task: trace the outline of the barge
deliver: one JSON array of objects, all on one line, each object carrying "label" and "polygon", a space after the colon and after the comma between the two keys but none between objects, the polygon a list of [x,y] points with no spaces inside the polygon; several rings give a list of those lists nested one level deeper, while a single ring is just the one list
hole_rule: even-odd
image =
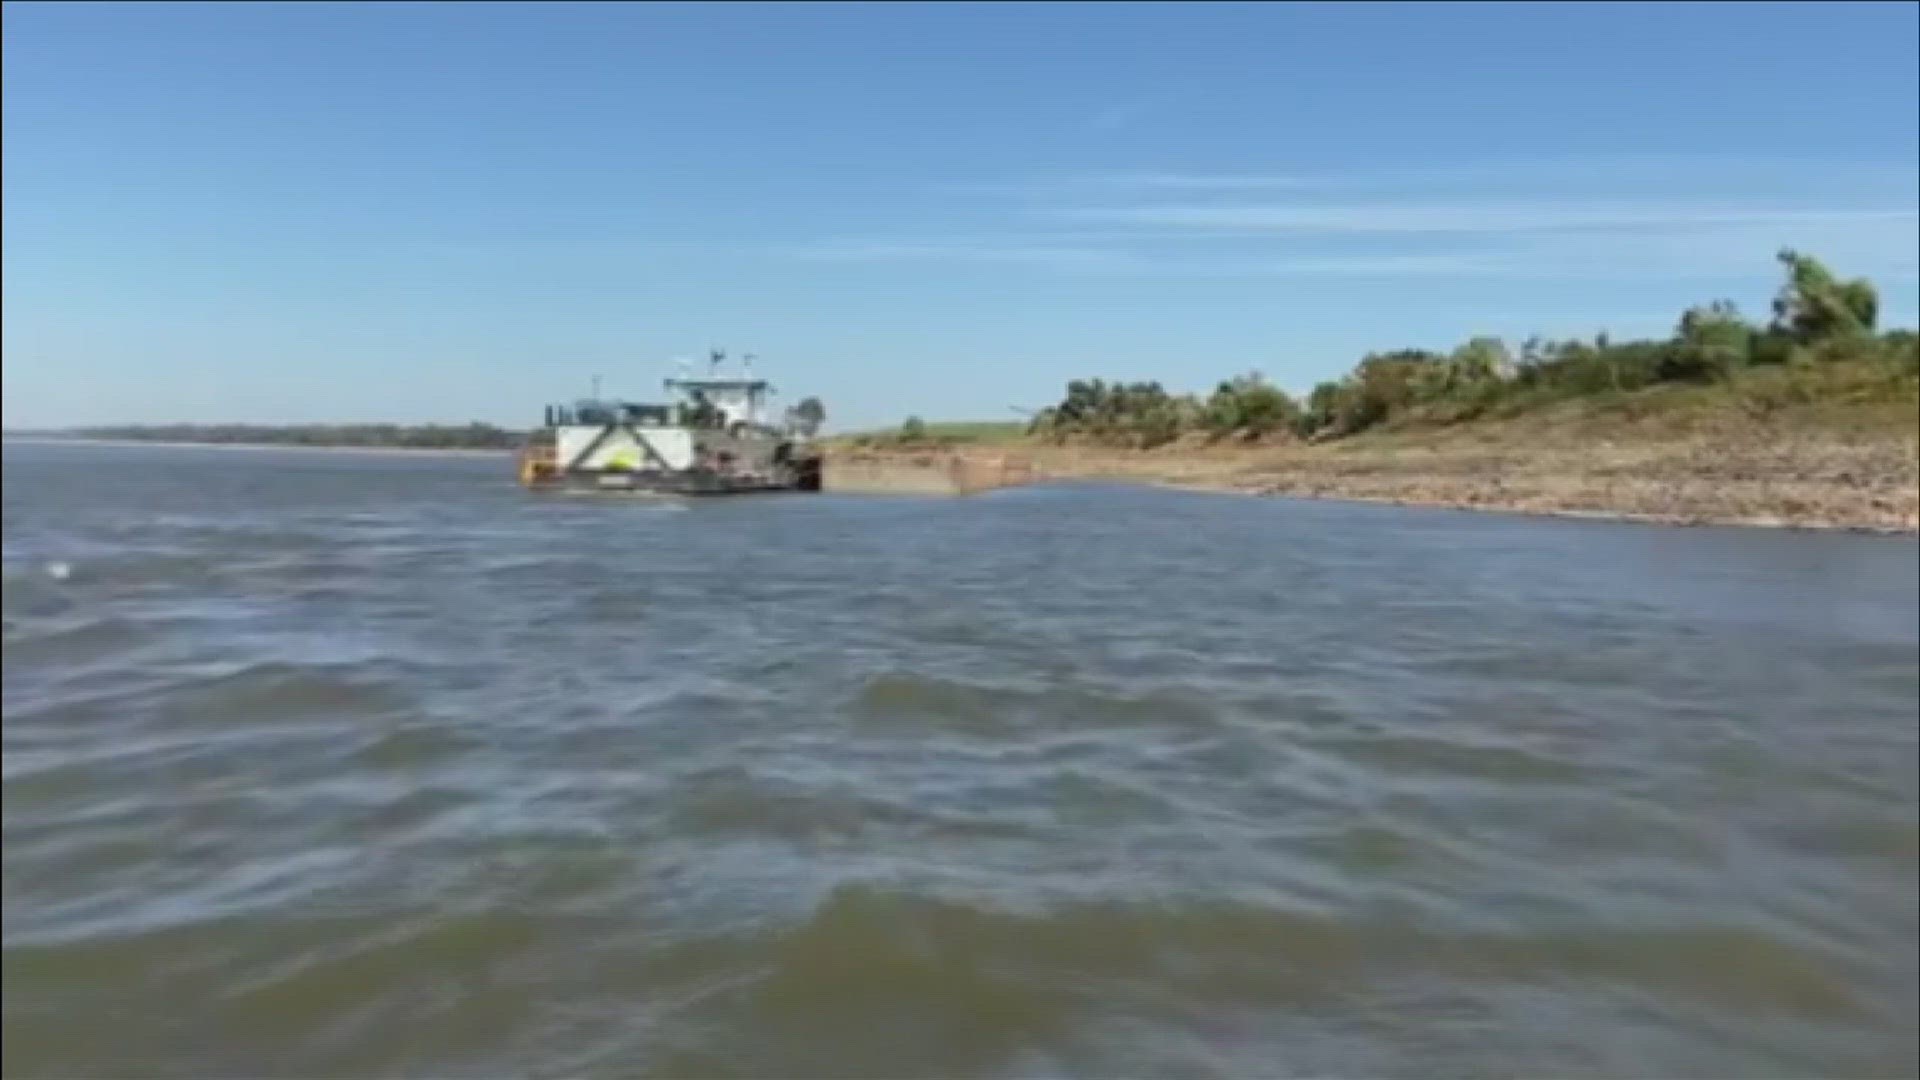
[{"label": "barge", "polygon": [[529,489],[690,496],[779,492],[816,492],[822,487],[822,454],[812,441],[812,421],[790,414],[775,423],[766,410],[774,388],[747,373],[732,378],[720,376],[724,352],[711,353],[707,378],[670,378],[663,381],[668,400],[649,403],[594,397],[545,408],[544,424],[533,432],[517,461],[520,482]]}]

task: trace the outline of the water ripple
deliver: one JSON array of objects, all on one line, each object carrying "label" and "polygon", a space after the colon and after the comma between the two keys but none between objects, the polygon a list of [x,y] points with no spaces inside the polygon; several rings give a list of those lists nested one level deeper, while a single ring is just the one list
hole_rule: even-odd
[{"label": "water ripple", "polygon": [[955,500],[813,498],[664,503],[526,498],[494,460],[153,449],[128,471],[124,449],[10,447],[5,458],[4,1071],[7,1076],[1486,1076],[1913,1076],[1920,912],[1920,576],[1911,540],[1640,528],[1082,486]]}]

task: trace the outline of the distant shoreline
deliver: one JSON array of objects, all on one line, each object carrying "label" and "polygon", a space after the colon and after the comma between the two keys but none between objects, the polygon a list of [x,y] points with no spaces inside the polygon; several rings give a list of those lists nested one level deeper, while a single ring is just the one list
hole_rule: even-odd
[{"label": "distant shoreline", "polygon": [[5,435],[4,444],[53,445],[78,445],[102,447],[141,448],[158,447],[242,450],[280,450],[309,452],[461,457],[475,456],[494,457],[514,454],[516,450],[505,448],[479,448],[335,445],[264,442],[201,442],[178,440],[115,439],[34,435]]},{"label": "distant shoreline", "polygon": [[[1465,462],[1449,463],[1445,452],[1387,453],[1364,463],[1341,461],[1348,455],[1319,448],[1297,448],[1224,454],[1097,452],[1086,455],[1054,448],[1018,444],[989,451],[983,447],[947,449],[960,455],[1012,452],[1036,465],[1041,482],[1095,479],[1200,493],[1282,497],[1673,526],[1719,526],[1907,536],[1920,535],[1910,481],[1881,476],[1878,483],[1862,484],[1859,477],[1818,476],[1776,477],[1758,486],[1689,474],[1676,447],[1657,448],[1659,479],[1639,485],[1606,484],[1604,493],[1579,482],[1593,465],[1589,452],[1572,461],[1565,455],[1530,484],[1502,468],[1485,472]],[[129,440],[7,434],[5,445],[72,445],[131,449],[157,447],[455,458],[498,458],[515,452],[507,449],[353,446]],[[918,456],[897,450],[866,453],[881,458]]]}]

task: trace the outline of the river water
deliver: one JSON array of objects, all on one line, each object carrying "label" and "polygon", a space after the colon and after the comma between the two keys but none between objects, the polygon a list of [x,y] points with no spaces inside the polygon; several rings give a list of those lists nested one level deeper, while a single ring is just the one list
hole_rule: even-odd
[{"label": "river water", "polygon": [[8,444],[4,458],[4,1074],[20,1077],[979,1077],[1912,1076],[1916,1070],[1920,550],[1912,539],[1581,522],[1092,486],[1010,490],[964,500],[783,496],[679,504],[536,496],[515,487],[506,458]]}]

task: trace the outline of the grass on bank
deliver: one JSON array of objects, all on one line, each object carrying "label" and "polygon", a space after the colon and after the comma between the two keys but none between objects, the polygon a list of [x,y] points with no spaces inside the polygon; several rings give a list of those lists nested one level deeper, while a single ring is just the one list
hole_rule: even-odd
[{"label": "grass on bank", "polygon": [[980,421],[926,422],[910,416],[898,429],[839,434],[823,440],[830,448],[861,449],[930,449],[1009,446],[1029,441],[1028,423],[1018,421]]}]

